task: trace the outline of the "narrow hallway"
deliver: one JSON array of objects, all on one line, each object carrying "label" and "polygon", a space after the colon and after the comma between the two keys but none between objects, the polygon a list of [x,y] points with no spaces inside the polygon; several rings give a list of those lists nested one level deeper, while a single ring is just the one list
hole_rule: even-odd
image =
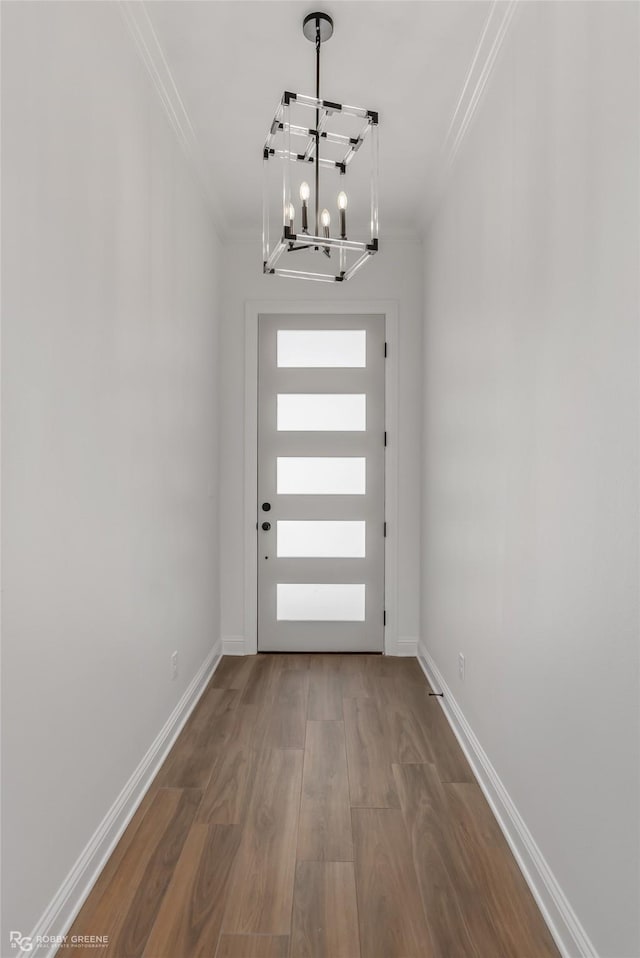
[{"label": "narrow hallway", "polygon": [[1,873],[0,958],[261,958],[640,958],[640,352],[640,1],[611,0],[324,0],[320,6],[265,0],[0,0],[2,206],[0,418]]},{"label": "narrow hallway", "polygon": [[109,935],[109,947],[70,950],[74,958],[197,958],[452,958],[548,958],[559,954],[500,830],[416,660],[370,655],[271,655],[224,657],[69,933]]}]

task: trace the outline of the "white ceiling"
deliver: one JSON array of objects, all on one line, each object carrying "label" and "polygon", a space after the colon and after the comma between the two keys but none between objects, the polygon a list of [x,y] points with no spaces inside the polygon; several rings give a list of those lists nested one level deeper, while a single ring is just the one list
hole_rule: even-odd
[{"label": "white ceiling", "polygon": [[293,0],[167,0],[147,3],[147,11],[174,82],[192,126],[208,184],[222,214],[223,228],[232,235],[259,235],[261,227],[262,147],[277,104],[284,89],[313,95],[315,83],[314,47],[301,33],[303,15],[320,8],[334,17],[335,34],[322,48],[321,94],[326,98],[380,110],[380,207],[381,235],[417,234],[442,170],[446,135],[490,8],[490,0],[409,0],[333,0],[316,4]]}]

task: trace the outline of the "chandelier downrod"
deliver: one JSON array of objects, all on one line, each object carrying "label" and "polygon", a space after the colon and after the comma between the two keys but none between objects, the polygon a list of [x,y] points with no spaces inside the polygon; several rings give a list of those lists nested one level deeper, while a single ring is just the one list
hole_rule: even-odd
[{"label": "chandelier downrod", "polygon": [[[333,35],[333,20],[329,15],[323,12],[313,12],[305,17],[303,23],[303,34],[309,40],[315,43],[316,59],[316,99],[320,101],[320,66],[321,44]],[[320,110],[316,107],[315,116],[316,120],[315,127],[315,167],[314,171],[315,179],[315,236],[320,235],[319,171],[320,163]]]},{"label": "chandelier downrod", "polygon": [[[319,106],[316,108],[315,159],[315,236],[320,235],[319,230],[320,223],[319,218],[319,162],[320,140],[319,126],[320,118]],[[320,100],[320,55],[321,45],[320,22],[319,17],[316,21],[316,37],[315,41],[316,53],[316,99]]]}]

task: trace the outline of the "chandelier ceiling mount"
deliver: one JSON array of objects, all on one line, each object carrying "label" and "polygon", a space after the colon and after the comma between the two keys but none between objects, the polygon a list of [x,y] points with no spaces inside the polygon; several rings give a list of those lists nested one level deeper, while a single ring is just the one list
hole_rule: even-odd
[{"label": "chandelier ceiling mount", "polygon": [[319,39],[321,43],[331,38],[334,29],[333,20],[329,15],[323,12],[315,12],[306,16],[303,21],[303,33],[306,38],[313,43],[317,43],[317,34],[320,33]]}]

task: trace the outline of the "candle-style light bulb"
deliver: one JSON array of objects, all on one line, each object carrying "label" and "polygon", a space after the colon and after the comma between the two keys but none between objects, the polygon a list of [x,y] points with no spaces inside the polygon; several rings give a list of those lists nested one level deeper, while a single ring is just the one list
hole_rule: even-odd
[{"label": "candle-style light bulb", "polygon": [[299,194],[302,205],[302,233],[308,233],[308,202],[310,195],[310,189],[309,184],[305,181],[303,181],[300,186]]},{"label": "candle-style light bulb", "polygon": [[293,233],[295,214],[295,209],[292,203],[289,203],[288,211],[289,227]]},{"label": "candle-style light bulb", "polygon": [[346,239],[346,211],[348,204],[348,199],[346,194],[344,191],[340,191],[337,198],[337,202],[340,219],[340,231],[341,239]]},{"label": "candle-style light bulb", "polygon": [[[321,213],[320,219],[323,230],[323,234],[325,238],[329,238],[330,234],[330,215],[328,209],[324,208]],[[330,256],[330,249],[327,245],[324,249],[325,255]]]}]

